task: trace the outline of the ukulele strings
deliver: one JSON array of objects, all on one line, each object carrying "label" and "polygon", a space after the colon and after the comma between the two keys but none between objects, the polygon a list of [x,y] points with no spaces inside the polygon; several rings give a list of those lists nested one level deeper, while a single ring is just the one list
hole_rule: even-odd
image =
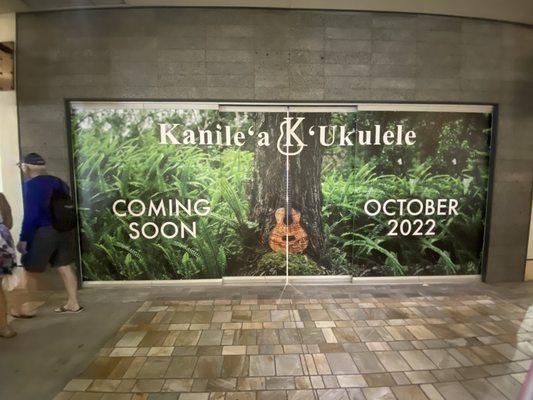
[{"label": "ukulele strings", "polygon": [[[286,228],[285,237],[285,261],[286,267],[285,284],[283,289],[280,295],[280,299],[282,298],[287,286],[291,286],[298,294],[303,295],[303,293],[290,283],[289,278],[289,224],[291,209],[289,193],[290,187],[289,183],[290,171],[290,158],[289,154],[290,140],[288,132],[287,131],[286,135],[285,174],[285,230]],[[289,119],[290,113],[288,106],[286,115]]]},{"label": "ukulele strings", "polygon": [[[289,164],[290,159],[289,158],[289,136],[287,131],[286,138],[286,172],[285,181],[286,185],[286,189],[285,193],[286,197],[285,202],[286,200],[286,238],[285,242],[286,246],[285,252],[286,258],[286,273],[285,286],[289,285],[289,246],[288,242],[289,238],[289,225],[288,227],[289,219],[289,214],[292,210],[289,210],[289,173],[290,169]],[[289,111],[287,107],[287,118],[289,118]]]},{"label": "ukulele strings", "polygon": [[[289,146],[290,142],[288,132],[286,138],[286,149],[285,182],[285,200],[286,204],[285,211],[286,228],[285,247],[285,258],[286,268],[285,283],[278,299],[279,304],[289,286],[290,286],[297,295],[304,296],[304,293],[291,284],[289,280],[289,214],[292,210],[289,209],[290,205],[289,196],[289,175],[290,171],[289,156]],[[288,294],[287,297],[290,302],[289,307],[289,319],[296,331],[299,343],[302,347],[302,351],[304,349],[303,336],[300,327],[303,327],[302,324],[298,309],[295,309],[291,298],[296,296]],[[290,115],[289,110],[287,106],[287,119]],[[305,349],[305,353],[307,353],[308,349]]]}]

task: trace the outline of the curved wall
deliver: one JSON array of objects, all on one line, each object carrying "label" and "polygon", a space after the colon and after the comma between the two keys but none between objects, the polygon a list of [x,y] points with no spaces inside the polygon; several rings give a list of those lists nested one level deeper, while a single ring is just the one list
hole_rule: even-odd
[{"label": "curved wall", "polygon": [[498,103],[497,143],[487,276],[489,282],[522,281],[527,247],[529,215],[533,173],[533,96],[533,28],[506,23],[422,15],[355,12],[162,8],[69,11],[18,15],[18,52],[17,67],[21,152],[38,151],[48,158],[52,173],[69,178],[64,98],[109,99],[133,98],[181,99],[317,101],[404,101]]}]

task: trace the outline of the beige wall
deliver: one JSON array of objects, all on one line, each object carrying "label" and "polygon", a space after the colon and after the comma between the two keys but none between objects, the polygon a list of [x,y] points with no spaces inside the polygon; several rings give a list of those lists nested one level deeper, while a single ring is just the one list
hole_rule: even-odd
[{"label": "beige wall", "polygon": [[[13,236],[17,239],[20,230],[20,226],[22,215],[22,202],[21,185],[19,169],[16,165],[19,159],[19,147],[16,97],[16,91],[0,91],[0,189],[6,196],[12,208],[14,220]],[[15,41],[16,31],[15,14],[0,14],[0,42],[7,41]]]},{"label": "beige wall", "polygon": [[[14,223],[12,234],[16,242],[20,233],[23,211],[21,180],[19,169],[16,164],[19,160],[19,142],[16,91],[0,91],[0,190],[5,194],[12,208]],[[12,41],[16,42],[16,19],[15,14],[0,14],[0,42],[5,41]],[[40,279],[36,280],[31,287],[35,288],[46,289],[62,287],[59,277],[54,273],[49,270],[41,275]]]}]

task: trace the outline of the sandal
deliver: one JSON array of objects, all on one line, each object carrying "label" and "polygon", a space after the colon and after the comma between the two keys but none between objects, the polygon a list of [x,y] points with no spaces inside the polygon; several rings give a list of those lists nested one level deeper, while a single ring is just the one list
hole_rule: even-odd
[{"label": "sandal", "polygon": [[68,309],[64,306],[62,306],[55,309],[54,312],[61,314],[75,313],[79,313],[83,311],[84,309],[85,308],[81,306],[76,310],[72,310]]},{"label": "sandal", "polygon": [[16,336],[17,334],[14,330],[9,327],[6,327],[1,330],[0,331],[0,337],[5,338],[12,338]]}]

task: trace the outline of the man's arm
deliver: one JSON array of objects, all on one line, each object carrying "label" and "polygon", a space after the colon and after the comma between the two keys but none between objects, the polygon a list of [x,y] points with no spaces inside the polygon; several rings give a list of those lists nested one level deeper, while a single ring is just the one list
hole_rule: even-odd
[{"label": "man's arm", "polygon": [[23,194],[24,198],[24,214],[20,238],[21,243],[30,241],[38,226],[39,210],[40,210],[39,201],[40,194],[37,186],[32,185],[27,182],[24,186]]}]

